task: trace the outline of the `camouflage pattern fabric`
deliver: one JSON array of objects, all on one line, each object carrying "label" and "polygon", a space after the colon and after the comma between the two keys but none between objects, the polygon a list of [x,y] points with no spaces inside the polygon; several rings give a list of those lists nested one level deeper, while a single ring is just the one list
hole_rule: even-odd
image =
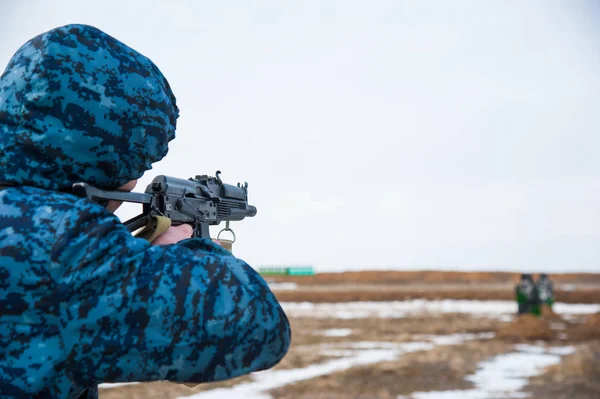
[{"label": "camouflage pattern fabric", "polygon": [[518,314],[524,314],[529,313],[529,309],[528,298],[526,294],[522,291],[521,290],[519,286],[517,286],[515,292],[516,290],[516,299],[518,307]]},{"label": "camouflage pattern fabric", "polygon": [[526,275],[522,279],[520,283],[515,287],[516,298],[518,306],[518,314],[526,314],[532,312],[532,298],[534,294],[534,289],[535,287],[530,277]]},{"label": "camouflage pattern fabric", "polygon": [[541,304],[539,292],[537,285],[534,285],[533,288],[531,295],[529,298],[529,308],[530,308],[529,312],[534,315],[539,316],[541,315]]},{"label": "camouflage pattern fabric", "polygon": [[551,308],[554,303],[554,291],[552,282],[546,275],[542,275],[538,281],[537,286],[541,303]]},{"label": "camouflage pattern fabric", "polygon": [[96,398],[98,383],[163,380],[183,382],[202,382],[222,380],[274,366],[285,354],[291,341],[287,318],[263,279],[249,266],[207,239],[189,239],[173,245],[151,246],[147,241],[133,237],[113,214],[97,204],[71,195],[67,190],[73,182],[84,181],[112,189],[138,177],[166,154],[169,140],[173,139],[178,111],[167,81],[150,60],[94,27],[73,24],[39,35],[18,50],[0,79],[0,180],[16,186],[0,191],[0,398],[77,398],[83,394]]},{"label": "camouflage pattern fabric", "polygon": [[534,283],[530,275],[527,274],[523,275],[520,283],[515,288],[516,298],[518,306],[518,314],[532,314],[540,316],[542,311],[541,305],[542,305],[540,290],[538,284]]},{"label": "camouflage pattern fabric", "polygon": [[12,58],[0,80],[0,132],[3,150],[0,154],[0,180],[57,190],[68,188],[79,180],[103,187],[115,188],[140,176],[167,153],[169,141],[174,138],[178,111],[173,94],[165,78],[150,60],[113,38],[94,28],[78,25],[71,25],[42,34],[23,45]]}]

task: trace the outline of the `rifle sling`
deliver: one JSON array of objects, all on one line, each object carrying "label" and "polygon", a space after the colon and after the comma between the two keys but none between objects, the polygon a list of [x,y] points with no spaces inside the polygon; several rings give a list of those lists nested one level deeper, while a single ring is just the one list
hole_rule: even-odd
[{"label": "rifle sling", "polygon": [[135,234],[135,238],[142,238],[150,242],[151,242],[158,237],[168,230],[171,225],[171,221],[168,217],[157,215],[153,215],[147,225],[140,232]]}]

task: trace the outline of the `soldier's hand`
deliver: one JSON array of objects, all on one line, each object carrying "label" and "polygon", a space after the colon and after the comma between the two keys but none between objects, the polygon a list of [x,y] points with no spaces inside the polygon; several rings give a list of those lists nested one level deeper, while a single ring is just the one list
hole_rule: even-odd
[{"label": "soldier's hand", "polygon": [[172,226],[167,229],[164,233],[152,241],[150,245],[162,245],[173,244],[185,239],[191,238],[193,233],[193,228],[188,224],[182,224],[178,226]]}]

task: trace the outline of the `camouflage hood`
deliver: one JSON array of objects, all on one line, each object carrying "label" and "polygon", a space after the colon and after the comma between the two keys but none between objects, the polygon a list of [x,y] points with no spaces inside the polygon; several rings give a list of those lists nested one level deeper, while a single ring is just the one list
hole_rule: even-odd
[{"label": "camouflage hood", "polygon": [[114,38],[91,26],[79,25],[68,25],[50,31],[34,38],[22,46],[12,58],[0,80],[0,181],[55,190],[67,189],[75,182],[82,181],[108,188],[114,188],[140,176],[167,153],[169,141],[174,138],[178,111],[175,99],[167,81],[158,68],[147,58]]}]

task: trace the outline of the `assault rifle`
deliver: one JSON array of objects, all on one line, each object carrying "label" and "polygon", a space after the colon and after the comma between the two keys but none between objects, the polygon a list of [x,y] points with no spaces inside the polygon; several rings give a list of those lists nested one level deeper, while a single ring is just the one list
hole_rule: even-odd
[{"label": "assault rifle", "polygon": [[257,211],[256,207],[248,204],[248,183],[239,183],[235,186],[223,183],[219,176],[221,172],[217,171],[214,177],[206,175],[198,175],[187,180],[163,175],[155,177],[143,193],[103,190],[85,183],[74,183],[73,188],[73,193],[104,205],[110,200],[143,204],[143,213],[123,223],[131,233],[148,225],[155,216],[163,216],[169,218],[174,226],[184,223],[192,224],[194,237],[210,238],[209,225],[217,225],[224,221],[227,223],[225,230],[229,230],[229,221],[240,221],[247,217],[252,217],[256,215]]}]

